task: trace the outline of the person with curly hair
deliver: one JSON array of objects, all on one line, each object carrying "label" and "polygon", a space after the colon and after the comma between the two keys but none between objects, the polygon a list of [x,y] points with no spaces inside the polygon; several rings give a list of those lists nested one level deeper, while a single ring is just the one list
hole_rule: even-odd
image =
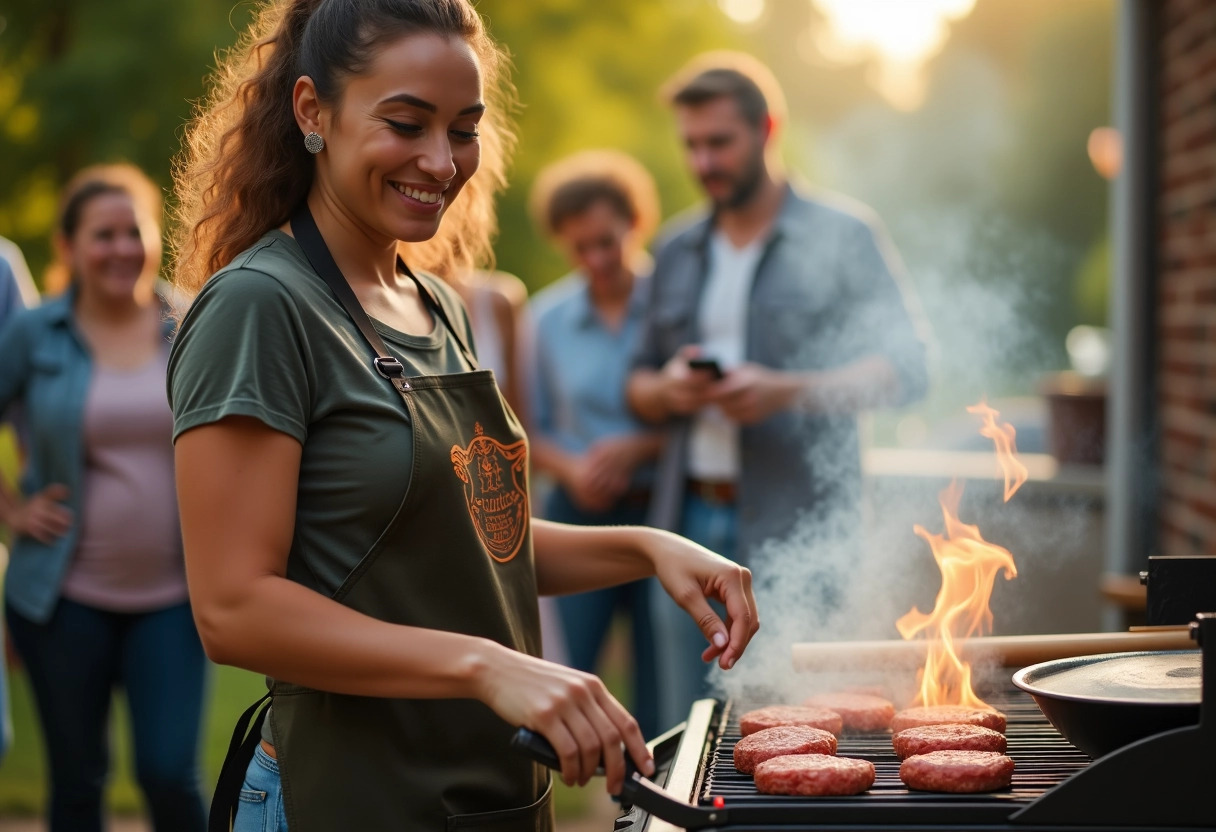
[{"label": "person with curly hair", "polygon": [[[626,753],[645,775],[655,769],[636,723],[597,677],[540,659],[538,595],[575,593],[655,576],[706,633],[705,655],[728,669],[759,627],[747,570],[674,534],[636,527],[586,528],[531,519],[527,437],[487,370],[480,369],[466,312],[454,290],[433,275],[481,260],[509,147],[507,61],[468,0],[282,0],[264,5],[247,38],[222,63],[214,91],[187,135],[187,152],[178,167],[177,280],[196,296],[182,322],[169,364],[181,517],[192,603],[204,646],[212,659],[267,675],[273,704],[240,722],[212,804],[212,828],[294,830],[476,829],[510,831],[553,829],[548,772],[509,747],[519,725],[540,733],[556,748],[565,782],[586,784],[602,761],[609,791],[622,789]],[[711,612],[710,598],[725,603],[725,618]]]},{"label": "person with curly hair", "polygon": [[[659,218],[658,193],[650,173],[633,157],[616,150],[587,150],[559,160],[540,171],[529,198],[534,223],[565,255],[576,270],[539,291],[530,304],[534,329],[531,369],[534,467],[555,480],[543,513],[547,519],[583,525],[642,525],[646,520],[655,460],[662,446],[662,434],[643,425],[630,411],[625,399],[625,382],[645,313],[649,259],[643,249]],[[633,710],[645,735],[655,736],[660,730],[648,581],[637,582],[557,599],[571,665],[587,672],[595,669],[613,618],[619,613],[627,618],[630,632]]]}]

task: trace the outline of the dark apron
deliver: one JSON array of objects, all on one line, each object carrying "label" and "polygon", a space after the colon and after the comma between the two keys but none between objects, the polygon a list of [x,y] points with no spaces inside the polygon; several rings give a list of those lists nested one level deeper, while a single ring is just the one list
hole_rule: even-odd
[{"label": "dark apron", "polygon": [[[407,379],[381,363],[398,364],[350,306],[354,296],[348,286],[336,287],[325,271],[335,268],[305,207],[292,220],[293,231],[316,270],[330,283],[378,354],[377,369],[391,381],[384,394],[402,396],[413,431],[414,457],[407,493],[390,524],[333,597],[338,602],[386,622],[484,637],[533,656],[540,655],[539,616],[530,527],[526,438],[518,420],[502,400],[491,370]],[[340,695],[275,681],[271,718],[289,828],[294,832],[471,829],[499,832],[548,832],[554,828],[548,771],[509,750],[514,729],[478,700],[410,700]],[[419,281],[421,296],[473,361],[440,305]],[[240,766],[240,738],[234,737],[234,768]],[[258,733],[255,726],[246,744],[250,755]]]}]

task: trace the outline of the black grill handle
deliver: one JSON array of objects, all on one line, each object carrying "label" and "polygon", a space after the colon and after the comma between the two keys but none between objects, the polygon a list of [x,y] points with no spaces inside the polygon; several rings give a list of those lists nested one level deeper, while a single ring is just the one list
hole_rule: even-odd
[{"label": "black grill handle", "polygon": [[[638,806],[655,817],[687,830],[696,830],[727,824],[729,816],[727,809],[708,809],[687,804],[674,798],[660,787],[642,776],[630,758],[626,756],[626,776],[619,799],[623,807]],[[509,743],[513,749],[554,770],[560,770],[560,760],[550,742],[540,734],[522,727],[517,730]],[[602,765],[595,770],[597,775],[603,775]]]},{"label": "black grill handle", "polygon": [[[547,767],[554,770],[561,770],[561,765],[560,759],[550,742],[543,736],[529,729],[520,727],[510,741],[511,747]],[[625,777],[627,782],[637,770],[632,758],[626,755],[625,760]],[[601,758],[600,764],[595,771],[595,775],[604,776],[604,771]]]}]

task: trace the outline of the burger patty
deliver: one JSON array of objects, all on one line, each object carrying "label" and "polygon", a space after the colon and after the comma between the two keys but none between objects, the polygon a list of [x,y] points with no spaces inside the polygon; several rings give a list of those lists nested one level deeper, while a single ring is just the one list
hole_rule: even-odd
[{"label": "burger patty", "polygon": [[895,713],[894,705],[889,701],[878,696],[855,692],[836,692],[811,696],[804,701],[803,705],[827,708],[839,714],[842,720],[843,730],[862,733],[884,731],[889,728]]},{"label": "burger patty", "polygon": [[784,725],[758,731],[739,740],[734,747],[733,758],[735,768],[742,773],[752,774],[759,763],[779,756],[813,754],[832,756],[837,752],[837,741],[834,735],[824,730],[805,725]]},{"label": "burger patty", "polygon": [[767,794],[813,796],[838,796],[858,794],[870,788],[875,780],[875,768],[871,761],[815,754],[776,757],[759,763],[753,776],[759,793]]},{"label": "burger patty", "polygon": [[1003,733],[1006,727],[1006,719],[1004,714],[994,710],[954,706],[930,706],[910,708],[899,712],[894,715],[891,725],[892,730],[897,733],[910,728],[931,725],[956,723],[978,725]]},{"label": "burger patty", "polygon": [[906,729],[893,735],[892,742],[895,752],[901,759],[916,755],[945,750],[966,750],[1004,753],[1008,746],[1005,736],[997,731],[977,725],[953,723],[947,724],[928,725]]},{"label": "burger patty", "polygon": [[964,793],[986,792],[1011,786],[1014,762],[1010,757],[998,752],[966,750],[941,750],[909,757],[900,765],[900,779],[911,789],[937,792]]},{"label": "burger patty", "polygon": [[838,736],[842,730],[842,721],[840,715],[833,711],[820,707],[774,705],[747,712],[742,715],[739,720],[741,732],[745,737],[763,729],[786,725],[805,725],[827,731]]}]

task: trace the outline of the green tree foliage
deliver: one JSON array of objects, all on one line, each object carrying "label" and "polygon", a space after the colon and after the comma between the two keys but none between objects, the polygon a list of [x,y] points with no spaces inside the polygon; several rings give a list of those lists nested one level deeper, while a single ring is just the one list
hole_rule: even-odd
[{"label": "green tree foliage", "polygon": [[49,259],[49,240],[58,188],[76,170],[89,163],[122,159],[137,163],[164,188],[170,185],[170,159],[178,148],[181,129],[191,112],[191,101],[199,97],[216,49],[228,47],[249,18],[249,4],[233,5],[232,0],[192,0],[167,3],[160,0],[18,0],[0,7],[0,194],[0,233],[21,244],[36,275]]},{"label": "green tree foliage", "polygon": [[[654,172],[668,217],[699,198],[685,167],[668,110],[655,97],[659,84],[696,52],[712,48],[747,48],[772,65],[790,98],[791,118],[784,141],[793,168],[874,204],[891,225],[916,274],[915,239],[900,239],[901,219],[931,204],[971,204],[981,198],[1002,216],[1056,239],[1076,255],[1037,282],[1061,296],[1053,331],[1075,312],[1069,285],[1081,258],[1101,233],[1105,214],[1105,190],[1083,157],[1087,130],[1107,121],[1112,0],[980,0],[972,15],[954,26],[945,50],[930,70],[930,95],[923,110],[908,114],[893,111],[866,85],[864,66],[838,67],[814,59],[807,49],[809,28],[823,25],[809,4],[771,1],[764,21],[746,30],[729,23],[714,0],[528,0],[479,0],[492,30],[512,53],[522,106],[518,116],[519,145],[508,190],[500,199],[499,265],[537,288],[564,273],[563,260],[533,229],[526,211],[527,191],[540,167],[564,154],[589,147],[618,147],[634,154]],[[16,0],[0,9],[0,233],[21,244],[36,273],[46,264],[57,189],[74,170],[91,162],[124,158],[138,163],[166,188],[181,132],[217,51],[228,47],[250,18],[253,0]],[[995,88],[1003,104],[966,99]],[[991,74],[997,87],[979,82]]]},{"label": "green tree foliage", "polygon": [[[91,162],[126,159],[140,165],[167,189],[171,164],[193,101],[199,98],[215,52],[231,45],[250,18],[252,3],[229,0],[19,0],[0,9],[0,168],[0,234],[18,241],[37,274],[49,259],[49,238],[58,188],[76,169]],[[667,206],[687,204],[695,196],[678,160],[678,149],[665,111],[654,95],[659,82],[700,49],[738,44],[711,0],[672,0],[658,10],[652,0],[616,0],[606,4],[573,0],[485,0],[478,6],[513,56],[523,104],[518,123],[520,142],[510,188],[501,201],[500,267],[519,273],[533,289],[561,274],[561,261],[531,228],[525,209],[528,186],[539,167],[567,152],[593,146],[616,146],[634,153],[655,171]]]},{"label": "green tree foliage", "polygon": [[518,115],[519,146],[508,192],[500,200],[499,219],[501,230],[497,248],[499,267],[518,274],[532,290],[562,275],[568,269],[560,257],[532,227],[526,209],[528,189],[540,168],[564,155],[591,147],[616,147],[635,155],[656,177],[665,215],[690,205],[698,196],[685,170],[670,114],[657,97],[658,87],[691,56],[710,48],[744,48],[742,37],[732,31],[711,0],[627,0],[599,3],[582,0],[547,0],[522,3],[517,0],[482,0],[478,8],[487,16],[493,33],[511,50],[523,109]]},{"label": "green tree foliage", "polygon": [[1075,291],[1075,302],[1077,310],[1077,323],[1095,326],[1106,326],[1108,321],[1108,310],[1112,264],[1110,238],[1107,234],[1093,245],[1087,254],[1079,269]]}]

